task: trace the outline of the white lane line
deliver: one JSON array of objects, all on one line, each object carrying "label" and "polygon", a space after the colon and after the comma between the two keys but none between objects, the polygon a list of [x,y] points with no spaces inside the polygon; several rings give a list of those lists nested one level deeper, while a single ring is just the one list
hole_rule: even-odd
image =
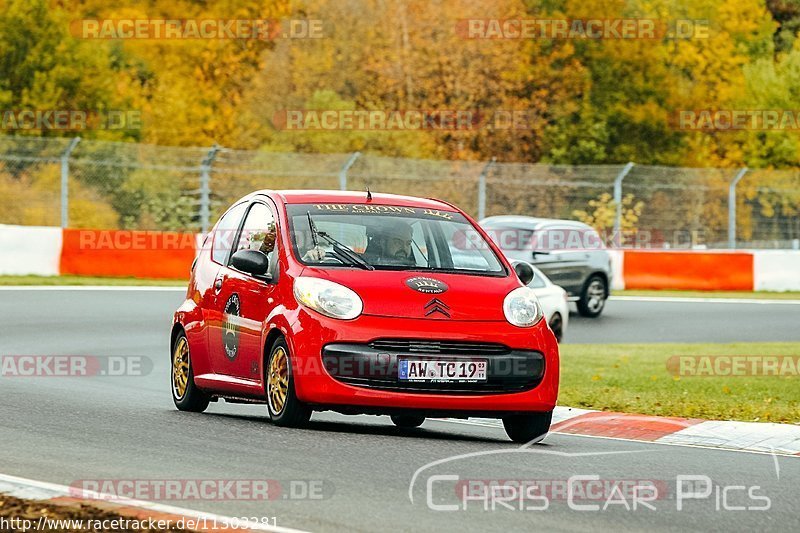
[{"label": "white lane line", "polygon": [[800,300],[763,299],[755,298],[721,298],[705,297],[701,298],[683,297],[658,297],[636,296],[611,296],[608,300],[615,301],[656,302],[675,303],[725,303],[738,304],[787,305],[800,305]]},{"label": "white lane line", "polygon": [[[304,530],[262,524],[251,521],[239,520],[232,517],[161,504],[152,502],[118,497],[81,489],[81,493],[86,495],[87,504],[91,505],[92,500],[103,501],[121,505],[145,509],[157,512],[188,517],[218,524],[239,524],[238,529],[245,528],[250,530],[267,531],[275,533],[310,533]],[[8,475],[0,474],[0,492],[8,494],[14,497],[45,501],[58,497],[75,497],[68,486],[61,485]]]},{"label": "white lane line", "polygon": [[46,286],[48,285],[26,286],[0,286],[0,291],[149,291],[186,292],[187,286],[74,286],[58,285]]}]

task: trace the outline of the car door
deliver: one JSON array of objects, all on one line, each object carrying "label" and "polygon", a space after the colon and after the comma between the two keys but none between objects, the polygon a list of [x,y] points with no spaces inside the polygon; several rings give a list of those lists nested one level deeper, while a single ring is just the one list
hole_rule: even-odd
[{"label": "car door", "polygon": [[[266,317],[275,306],[274,295],[278,278],[277,265],[277,252],[274,248],[276,230],[276,219],[273,209],[259,199],[248,206],[244,221],[233,242],[232,249],[224,264],[220,266],[215,282],[216,295],[213,310],[218,319],[214,321],[216,327],[212,328],[210,341],[212,358],[212,367],[215,374],[226,377],[228,382],[234,385],[254,385],[260,381],[263,355],[261,340],[263,327]],[[272,279],[268,281],[237,270],[230,265],[231,258],[238,250],[249,249],[265,251],[270,260]]]},{"label": "car door", "polygon": [[577,294],[581,288],[589,257],[588,251],[581,244],[582,240],[581,229],[573,225],[565,224],[550,224],[538,227],[534,234],[534,250],[546,252],[542,254],[534,254],[533,263],[546,274],[553,283],[562,287],[572,294]]}]

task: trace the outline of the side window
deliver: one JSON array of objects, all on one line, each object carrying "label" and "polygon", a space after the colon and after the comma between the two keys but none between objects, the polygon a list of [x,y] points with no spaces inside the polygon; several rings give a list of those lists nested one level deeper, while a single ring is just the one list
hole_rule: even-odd
[{"label": "side window", "polygon": [[212,256],[212,260],[219,264],[226,264],[232,245],[234,237],[244,214],[247,204],[243,203],[235,206],[228,211],[220,220],[216,228],[213,240]]},{"label": "side window", "polygon": [[482,241],[478,233],[474,228],[465,226],[461,227],[451,223],[445,223],[441,225],[449,249],[453,264],[453,268],[457,269],[480,270],[492,270],[496,268],[487,258],[491,256],[491,252],[484,246],[475,244]]},{"label": "side window", "polygon": [[260,251],[271,257],[275,247],[277,234],[276,233],[276,225],[274,216],[270,208],[263,204],[259,203],[254,203],[248,212],[238,240],[235,252],[246,249]]}]

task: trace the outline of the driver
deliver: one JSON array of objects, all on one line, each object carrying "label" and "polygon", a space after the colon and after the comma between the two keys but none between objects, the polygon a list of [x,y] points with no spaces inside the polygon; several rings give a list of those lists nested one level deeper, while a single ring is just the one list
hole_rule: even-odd
[{"label": "driver", "polygon": [[383,264],[389,265],[412,266],[417,264],[412,250],[413,236],[413,228],[403,220],[391,220],[386,223],[384,227],[378,228],[371,236],[363,257],[369,263],[378,265]]},{"label": "driver", "polygon": [[[403,220],[390,220],[381,227],[368,231],[368,244],[363,254],[364,260],[371,264],[380,265],[416,266],[416,260],[412,250],[413,236],[413,228]],[[307,251],[302,257],[302,261],[321,261],[325,259],[327,253],[319,246]]]}]

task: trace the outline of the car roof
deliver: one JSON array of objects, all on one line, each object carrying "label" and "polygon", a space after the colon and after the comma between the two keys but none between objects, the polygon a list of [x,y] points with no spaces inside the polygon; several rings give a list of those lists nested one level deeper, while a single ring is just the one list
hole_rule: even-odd
[{"label": "car roof", "polygon": [[580,228],[591,227],[584,223],[579,221],[563,219],[542,218],[516,215],[501,215],[484,218],[478,223],[482,226],[486,224],[493,225],[491,226],[504,224],[525,229],[535,229],[544,226],[552,225],[582,227]]},{"label": "car roof", "polygon": [[366,191],[309,190],[259,190],[247,196],[264,195],[279,199],[286,204],[328,203],[377,204],[393,205],[403,207],[412,207],[454,211],[454,207],[445,202],[434,199],[374,192],[370,193],[372,198],[368,203]]}]

